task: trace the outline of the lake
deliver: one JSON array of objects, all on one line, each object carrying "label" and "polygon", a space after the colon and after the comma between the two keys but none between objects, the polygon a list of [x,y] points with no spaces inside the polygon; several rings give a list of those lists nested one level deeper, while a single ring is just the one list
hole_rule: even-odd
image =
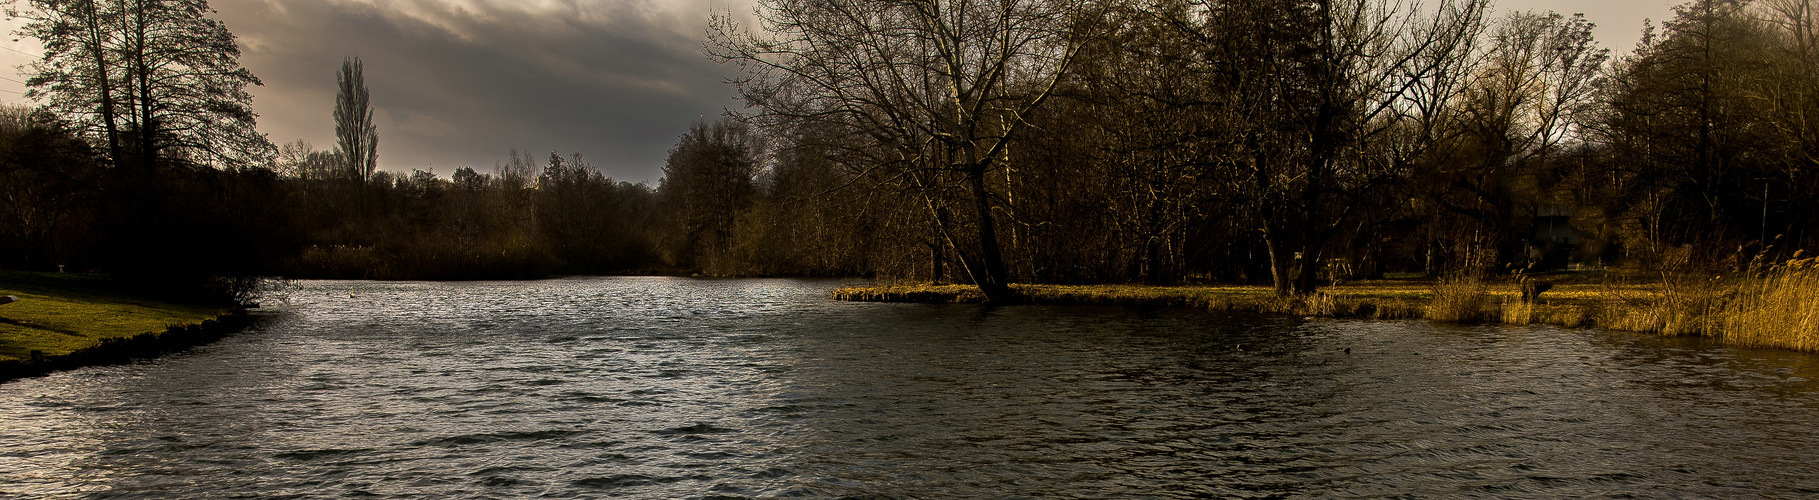
[{"label": "lake", "polygon": [[82,369],[0,385],[0,496],[59,498],[523,498],[1377,497],[1796,496],[1819,494],[1819,356],[1727,347],[1702,341],[1571,329],[1312,319],[1150,308],[844,303],[825,298],[837,281],[606,277],[514,282],[303,282],[286,305],[262,310],[251,328],[213,344],[135,364]]}]

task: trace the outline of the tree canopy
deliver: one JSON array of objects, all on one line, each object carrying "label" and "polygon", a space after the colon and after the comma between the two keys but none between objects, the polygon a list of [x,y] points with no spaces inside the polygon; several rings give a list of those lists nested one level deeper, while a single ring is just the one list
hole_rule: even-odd
[{"label": "tree canopy", "polygon": [[256,130],[248,85],[261,85],[260,80],[237,62],[240,52],[234,37],[220,21],[210,18],[207,0],[27,0],[24,9],[11,8],[8,13],[28,20],[17,33],[39,39],[45,50],[42,58],[27,68],[29,96],[44,100],[48,108],[71,120],[79,134],[106,145],[105,153],[116,166],[137,163],[141,169],[155,170],[161,162],[188,161],[229,168],[267,165],[276,149]]}]

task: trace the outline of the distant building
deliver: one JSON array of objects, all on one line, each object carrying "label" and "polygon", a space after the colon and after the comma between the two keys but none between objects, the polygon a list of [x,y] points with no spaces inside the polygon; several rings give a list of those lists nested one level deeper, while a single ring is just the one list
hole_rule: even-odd
[{"label": "distant building", "polygon": [[1533,231],[1527,251],[1529,259],[1541,268],[1560,269],[1575,267],[1580,263],[1585,261],[1585,257],[1580,251],[1587,236],[1572,226],[1571,219],[1578,208],[1564,205],[1540,205],[1535,208],[1533,220]]}]

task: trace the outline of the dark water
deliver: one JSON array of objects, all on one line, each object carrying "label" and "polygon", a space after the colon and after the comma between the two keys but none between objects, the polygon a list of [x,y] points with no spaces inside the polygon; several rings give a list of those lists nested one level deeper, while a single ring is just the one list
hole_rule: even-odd
[{"label": "dark water", "polygon": [[1155,309],[943,306],[837,303],[824,299],[829,281],[604,278],[503,283],[307,283],[289,308],[220,343],[145,363],[75,371],[0,385],[0,496],[194,498],[260,497],[577,498],[807,497],[1352,497],[1798,496],[1819,494],[1819,359],[1808,355],[1717,347],[1695,341],[1545,328],[1443,328],[1420,322],[1321,321]]}]

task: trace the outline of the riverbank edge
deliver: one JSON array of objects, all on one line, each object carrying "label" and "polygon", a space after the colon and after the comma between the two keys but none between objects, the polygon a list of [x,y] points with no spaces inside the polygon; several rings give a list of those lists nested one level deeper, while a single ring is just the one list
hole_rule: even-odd
[{"label": "riverbank edge", "polygon": [[[1426,301],[1412,298],[1368,298],[1318,293],[1310,296],[1276,297],[1265,287],[1174,287],[1127,285],[1055,285],[1011,284],[1019,305],[1080,305],[1193,308],[1222,311],[1251,312],[1346,318],[1393,319],[1420,319]],[[830,292],[830,299],[842,301],[941,304],[982,304],[986,299],[977,287],[969,285],[875,285],[843,287]]]},{"label": "riverbank edge", "polygon": [[135,335],[103,338],[98,344],[61,355],[45,355],[40,351],[34,351],[29,359],[0,359],[0,383],[84,367],[123,364],[138,359],[149,359],[168,353],[177,352],[216,341],[245,328],[251,321],[245,308],[236,308],[214,318],[191,324],[171,326],[162,331],[146,332]]},{"label": "riverbank edge", "polygon": [[[1366,287],[1330,289],[1305,296],[1276,297],[1269,287],[1210,286],[1076,285],[1011,285],[1019,304],[1165,307],[1348,319],[1400,320],[1421,319],[1454,324],[1550,325],[1568,328],[1596,328],[1612,331],[1675,336],[1686,335],[1663,328],[1661,321],[1638,321],[1638,317],[1655,317],[1654,298],[1641,298],[1662,292],[1649,285],[1633,295],[1612,289],[1561,301],[1516,299],[1518,284],[1507,284],[1511,290],[1487,294],[1482,285],[1476,291],[1463,295],[1446,290],[1444,283],[1405,284],[1403,290],[1386,293]],[[984,296],[974,285],[910,285],[880,285],[843,287],[830,292],[830,299],[843,301],[942,304],[984,304]],[[1786,343],[1735,342],[1740,345],[1806,351],[1806,346]],[[1419,286],[1434,287],[1426,293],[1409,291]],[[1697,334],[1729,343],[1723,336]]]}]

